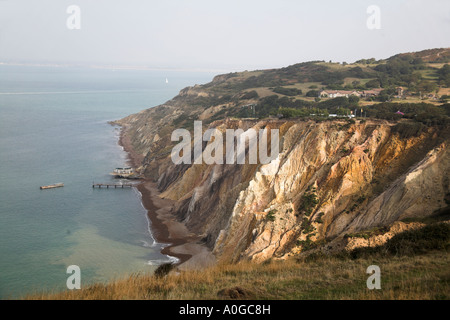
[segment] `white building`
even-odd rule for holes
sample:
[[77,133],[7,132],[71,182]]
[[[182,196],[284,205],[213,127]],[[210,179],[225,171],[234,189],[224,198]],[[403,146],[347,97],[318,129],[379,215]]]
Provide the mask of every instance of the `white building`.
[[319,97],[326,98],[348,97],[353,96],[361,97],[362,93],[358,91],[354,90],[353,91],[337,90],[324,90],[320,92]]

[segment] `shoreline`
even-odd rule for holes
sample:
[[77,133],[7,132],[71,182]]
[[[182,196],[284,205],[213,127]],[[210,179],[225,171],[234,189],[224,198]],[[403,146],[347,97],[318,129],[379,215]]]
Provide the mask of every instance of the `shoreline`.
[[[147,216],[150,221],[150,231],[152,236],[157,243],[165,245],[160,252],[165,255],[177,258],[178,262],[176,264],[179,269],[195,269],[207,267],[215,263],[215,257],[205,245],[199,243],[200,238],[190,233],[182,222],[177,221],[173,214],[173,207],[174,201],[169,199],[164,199],[159,197],[160,193],[155,182],[145,179],[135,187],[141,194],[141,198],[142,204],[147,211]],[[136,153],[133,148],[130,140],[126,133],[126,126],[120,126],[120,132],[118,144],[122,146],[127,155],[129,164],[136,168],[141,167],[144,157]]]

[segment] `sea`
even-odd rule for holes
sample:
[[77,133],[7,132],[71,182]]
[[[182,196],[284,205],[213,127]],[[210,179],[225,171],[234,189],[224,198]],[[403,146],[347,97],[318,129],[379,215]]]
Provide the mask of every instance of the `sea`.
[[[133,274],[153,272],[158,265],[177,259],[159,253],[165,244],[157,243],[152,236],[151,225],[141,201],[141,195],[136,188],[104,189],[92,189],[92,183],[117,182],[109,174],[113,169],[127,165],[127,155],[118,143],[120,130],[107,122],[159,105],[174,97],[183,87],[210,82],[216,73],[167,70],[136,70],[50,66],[0,65],[0,299],[18,299],[30,294],[51,293],[67,290],[68,267],[74,265],[80,267],[81,287],[94,283],[104,283]],[[64,188],[40,190],[40,186],[64,182]]]

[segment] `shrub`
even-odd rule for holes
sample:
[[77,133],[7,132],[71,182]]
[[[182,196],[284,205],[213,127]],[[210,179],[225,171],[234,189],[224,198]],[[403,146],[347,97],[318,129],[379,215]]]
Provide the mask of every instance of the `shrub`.
[[312,224],[310,220],[306,218],[305,217],[302,221],[301,228],[303,229],[302,233],[305,234],[309,234],[315,231],[316,229]]
[[277,211],[278,210],[273,210],[269,211],[266,217],[266,219],[269,221],[273,221],[271,222],[275,221],[276,218],[275,215]]
[[384,245],[372,248],[359,248],[354,250],[349,254],[353,258],[365,258],[377,255],[385,255],[410,256],[424,254],[432,250],[448,251],[450,247],[450,225],[445,223],[434,223],[436,224],[429,225],[417,230],[409,230],[396,235],[385,243]]
[[294,88],[277,87],[272,90],[272,91],[276,93],[288,96],[293,96],[302,95],[302,90]]
[[423,124],[419,122],[400,122],[402,123],[397,123],[393,128],[392,126],[392,131],[393,133],[397,133],[400,137],[404,139],[413,137],[417,137],[421,135],[421,133],[425,130],[426,126]]
[[387,250],[392,254],[399,255],[422,254],[432,250],[445,250],[449,248],[450,234],[450,225],[443,223],[426,226],[418,230],[410,230],[402,233],[395,236],[386,243]]
[[259,98],[259,97],[258,93],[254,90],[252,91],[246,92],[239,98],[242,100],[246,100],[255,99]]
[[155,277],[160,278],[161,278],[167,275],[174,269],[175,265],[172,263],[167,263],[159,266],[158,267],[155,271],[154,274]]
[[314,208],[319,202],[315,193],[316,189],[314,187],[311,192],[308,188],[307,190],[304,195],[303,195],[301,204],[299,208],[299,211],[307,216],[310,216]]
[[356,232],[358,233],[347,234],[343,237],[348,238],[362,238],[367,240],[368,239],[374,236],[380,235],[384,234],[389,231],[389,229],[385,227],[380,227],[378,228],[374,228],[366,231]]
[[311,90],[306,93],[306,97],[318,97],[319,95],[319,91],[317,90]]
[[366,196],[363,195],[359,197],[357,201],[358,205],[359,204],[363,203],[366,199]]
[[323,219],[322,219],[324,215],[324,213],[322,212],[320,212],[315,220],[316,223],[323,223]]

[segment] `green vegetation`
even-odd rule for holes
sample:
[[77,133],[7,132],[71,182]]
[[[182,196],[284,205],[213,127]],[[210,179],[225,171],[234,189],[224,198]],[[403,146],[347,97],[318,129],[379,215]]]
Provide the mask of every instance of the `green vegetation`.
[[445,64],[437,73],[439,77],[439,83],[447,87],[450,87],[450,66],[449,64]]
[[259,98],[259,97],[258,93],[254,90],[248,92],[246,92],[239,97],[240,100],[248,100],[255,99]]
[[383,227],[377,227],[379,228],[375,228],[365,231],[358,232],[356,233],[347,234],[343,237],[348,238],[362,238],[367,240],[368,239],[374,236],[376,236],[384,234],[387,232],[388,232],[389,228]]
[[277,87],[272,90],[272,91],[276,93],[288,96],[293,96],[302,95],[302,90],[294,88]]
[[307,218],[303,218],[301,225],[303,235],[304,234],[310,234],[317,230],[316,229],[312,224],[312,222]]
[[311,240],[312,234],[308,234],[306,240],[298,240],[296,244],[298,245],[296,246],[301,246],[302,248],[302,252],[308,251],[313,249],[317,247],[317,244]]
[[[367,115],[374,118],[390,120],[411,119],[429,126],[434,125],[440,125],[444,126],[450,124],[450,120],[447,114],[447,109],[446,105],[438,106],[426,103],[381,103],[367,108]],[[398,110],[405,114],[403,115],[397,114]]]
[[[402,119],[408,119],[430,126],[438,125],[442,126],[449,125],[450,109],[448,102],[448,90],[450,78],[450,64],[436,64],[440,61],[445,63],[450,60],[449,49],[434,49],[410,54],[400,54],[385,60],[363,59],[353,64],[326,63],[322,61],[317,61],[295,64],[284,68],[235,73],[217,76],[212,82],[181,93],[187,93],[175,99],[181,99],[190,106],[206,109],[212,106],[226,105],[225,110],[217,110],[207,121],[219,120],[227,117],[248,118],[265,118],[272,117],[313,119],[319,121],[328,119],[330,115],[365,117],[395,121]],[[318,97],[322,89],[341,90],[356,90],[360,92],[375,89],[381,89],[380,93],[361,98],[354,96],[330,99]],[[184,126],[183,117],[174,122]],[[204,94],[195,95],[196,89]],[[191,117],[184,120],[191,121]]]
[[323,211],[322,213],[321,211],[317,216],[317,218],[315,220],[316,223],[320,223],[321,225],[323,223],[323,219],[322,219],[324,215]]
[[[302,118],[321,117],[328,118],[329,114],[333,113],[341,116],[345,116],[349,115],[356,110],[356,114],[379,119],[392,120],[408,119],[423,123],[428,126],[435,125],[446,125],[450,124],[449,113],[450,115],[450,108],[448,104],[444,104],[440,106],[428,103],[398,103],[386,102],[362,107],[358,106],[358,97],[340,97],[317,102],[285,97],[281,98],[275,95],[260,99],[258,104],[254,107],[255,110],[241,107],[236,116],[239,117],[249,117],[254,115],[259,118],[265,118],[271,116],[280,116],[284,118]],[[404,115],[397,112],[401,111]]]
[[355,63],[360,64],[373,64],[377,63],[376,59],[375,58],[371,58],[369,59],[361,59],[355,62]]
[[[444,104],[440,106],[427,103],[398,103],[386,102],[362,107],[358,106],[357,97],[340,97],[317,102],[309,101],[298,99],[297,100],[286,97],[280,98],[276,95],[266,97],[261,99],[255,108],[255,115],[259,118],[265,118],[271,116],[280,116],[286,118],[300,118],[323,117],[327,118],[329,114],[335,114],[343,116],[350,115],[356,108],[356,114],[379,119],[391,120],[410,119],[424,124],[428,126],[435,125],[446,125],[450,124],[449,114],[450,110],[449,104]],[[237,115],[239,117],[248,117],[250,111],[242,109]],[[404,115],[398,114],[400,110]]]
[[315,90],[311,90],[306,93],[306,97],[318,97],[319,95],[319,91]]
[[162,278],[168,275],[175,267],[175,265],[171,263],[167,263],[159,266],[158,267],[155,271],[154,274],[154,276],[158,278]]
[[376,256],[407,256],[422,255],[434,250],[447,252],[450,248],[450,225],[446,223],[435,223],[416,230],[409,230],[396,235],[381,246],[373,247],[360,248],[353,250],[350,254],[351,258],[356,258]]
[[267,220],[272,222],[276,220],[275,214],[277,213],[277,210],[270,210],[267,215],[266,218]]
[[425,131],[426,127],[425,125],[419,122],[400,122],[395,125],[391,129],[393,133],[397,133],[402,139],[405,138],[417,137],[419,136]]
[[282,108],[278,109],[278,116],[284,118],[293,118],[310,117],[312,116],[318,118],[323,117],[325,118],[329,116],[328,112],[329,111],[316,108],[306,109],[308,108],[295,109],[297,108]]
[[307,217],[309,217],[312,213],[314,209],[317,205],[319,203],[316,192],[316,188],[314,187],[312,188],[308,188],[305,193],[302,197],[300,206],[299,207],[299,214],[303,214]]

